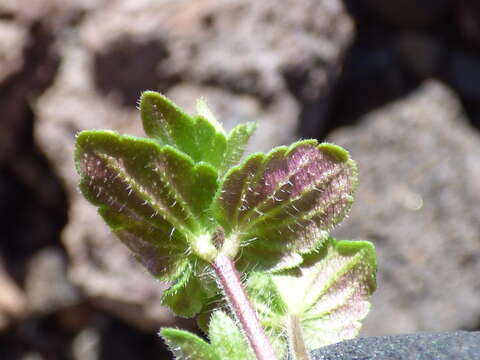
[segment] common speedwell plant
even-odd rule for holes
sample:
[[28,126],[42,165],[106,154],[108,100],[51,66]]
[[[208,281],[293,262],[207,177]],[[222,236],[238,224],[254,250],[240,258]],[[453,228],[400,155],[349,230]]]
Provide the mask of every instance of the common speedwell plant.
[[240,162],[247,142],[257,127],[252,123],[240,124],[227,134],[202,100],[197,103],[197,115],[191,117],[159,93],[148,91],[141,96],[140,111],[147,138],[132,137],[105,130],[82,131],[76,138],[76,167],[81,177],[80,188],[85,197],[94,204],[115,235],[129,248],[154,277],[171,284],[161,301],[179,316],[196,317],[200,326],[208,334],[209,342],[184,330],[165,328],[159,332],[178,359],[209,360],[233,359],[238,360],[309,359],[309,350],[355,336],[369,309],[368,298],[375,288],[376,256],[372,244],[361,241],[336,241],[328,232],[345,217],[350,208],[357,181],[357,167],[346,151],[335,145],[306,140],[275,148],[267,154],[255,153]]

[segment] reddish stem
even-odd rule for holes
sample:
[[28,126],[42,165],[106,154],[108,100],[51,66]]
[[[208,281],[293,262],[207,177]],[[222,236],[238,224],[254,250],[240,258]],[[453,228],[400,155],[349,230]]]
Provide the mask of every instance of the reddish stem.
[[233,260],[228,257],[220,254],[214,261],[213,265],[218,279],[230,304],[232,309],[241,325],[250,345],[254,352],[258,360],[277,360],[272,347],[260,324],[258,317],[247,296],[242,285],[234,264]]

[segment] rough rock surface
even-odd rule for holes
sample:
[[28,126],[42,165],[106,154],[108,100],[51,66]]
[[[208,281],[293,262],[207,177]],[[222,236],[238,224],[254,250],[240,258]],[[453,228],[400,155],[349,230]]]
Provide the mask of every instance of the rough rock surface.
[[372,311],[366,319],[364,333],[371,335],[456,329],[470,329],[476,326],[480,317],[480,210],[480,164],[478,160],[480,137],[468,124],[454,95],[444,86],[436,82],[429,82],[407,98],[368,115],[356,127],[340,129],[332,134],[329,140],[347,148],[358,162],[360,171],[360,184],[351,216],[336,233],[337,237],[373,240],[377,248],[379,260],[378,289],[372,300]]
[[67,277],[67,265],[66,260],[62,253],[58,250],[53,248],[48,248],[40,251],[32,257],[29,263],[25,281],[25,291],[28,304],[29,310],[37,314],[41,313],[45,314],[52,313],[58,310],[76,305],[81,301],[81,297],[77,289],[72,285]]
[[346,341],[319,349],[312,352],[312,360],[414,360],[429,360],[433,359],[438,360],[475,360],[479,358],[480,354],[480,332],[472,332],[458,331],[460,332],[442,333],[430,333],[388,336],[360,338]]
[[26,311],[27,309],[25,296],[21,289],[18,287],[5,270],[2,262],[0,262],[0,330],[2,330],[10,324],[11,320],[20,318],[26,315]]
[[105,128],[135,135],[142,134],[136,103],[141,91],[148,89],[160,90],[191,111],[197,98],[201,96],[208,101],[217,117],[226,123],[227,130],[241,122],[257,120],[260,126],[251,148],[264,151],[275,145],[290,142],[295,138],[301,101],[305,99],[326,101],[332,81],[338,72],[341,57],[352,36],[352,25],[339,0],[290,1],[279,8],[276,1],[231,0],[157,1],[133,1],[102,1],[74,26],[58,36],[56,48],[62,61],[53,85],[42,95],[36,105],[36,140],[66,185],[69,201],[69,222],[62,235],[71,259],[70,278],[85,291],[86,295],[104,308],[143,328],[152,329],[175,320],[159,303],[164,285],[152,280],[113,236],[91,206],[76,192],[78,178],[74,171],[73,148],[75,134],[82,129]]
[[411,27],[413,28],[418,27],[428,27],[441,19],[443,14],[448,10],[449,5],[451,5],[451,0],[405,0],[393,2],[387,2],[380,0],[360,0],[364,3],[379,15],[385,21],[396,26]]

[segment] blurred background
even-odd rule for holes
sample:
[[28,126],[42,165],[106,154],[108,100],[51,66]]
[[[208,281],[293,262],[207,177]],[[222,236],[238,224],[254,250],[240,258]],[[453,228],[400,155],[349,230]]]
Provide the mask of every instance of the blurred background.
[[262,150],[306,136],[334,142],[346,147],[359,164],[361,184],[349,219],[334,233],[340,238],[373,240],[379,253],[378,289],[361,335],[377,335],[424,331],[480,330],[480,2],[474,0],[61,0],[0,0],[0,305],[0,359],[31,360],[170,359],[156,332],[161,325],[192,328],[192,321],[175,318],[159,304],[164,285],[152,279],[111,235],[92,207],[79,195],[72,157],[75,134],[82,129],[107,128],[130,134],[142,134],[136,103],[142,89],[159,90],[192,112],[196,98],[204,97],[228,130],[241,121],[259,121],[259,130],[249,150]]

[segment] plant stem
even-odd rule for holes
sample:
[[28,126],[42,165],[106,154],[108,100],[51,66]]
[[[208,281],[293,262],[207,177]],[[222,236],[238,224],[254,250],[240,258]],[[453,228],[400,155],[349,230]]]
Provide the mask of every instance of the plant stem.
[[214,260],[213,265],[217,278],[223,289],[233,311],[241,325],[250,345],[256,356],[257,360],[277,360],[272,347],[263,329],[260,324],[258,317],[249,300],[242,285],[233,260],[224,255],[220,255]]
[[310,360],[310,357],[306,347],[300,325],[300,321],[297,315],[290,315],[287,321],[287,327],[289,346],[289,351],[291,355],[293,360]]

